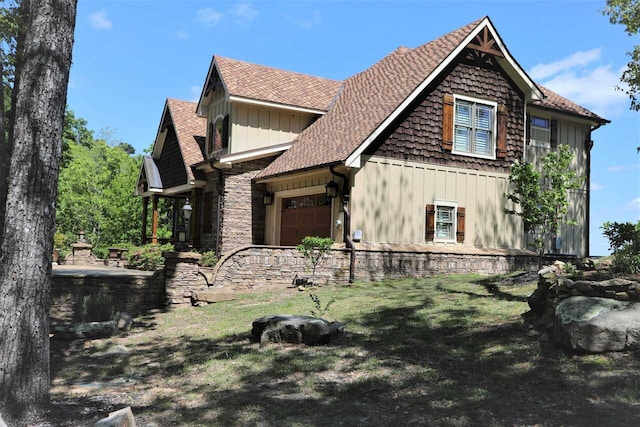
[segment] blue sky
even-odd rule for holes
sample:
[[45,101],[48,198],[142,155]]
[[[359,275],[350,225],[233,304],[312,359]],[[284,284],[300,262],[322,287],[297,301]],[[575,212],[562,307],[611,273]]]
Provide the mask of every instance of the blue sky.
[[521,1],[517,0],[487,1],[298,1],[96,0],[81,0],[78,6],[75,43],[68,97],[68,107],[88,121],[90,128],[112,140],[128,142],[139,152],[153,143],[166,97],[197,100],[213,54],[340,80],[365,69],[399,46],[416,47],[488,14],[511,53],[533,79],[613,122],[593,133],[594,146],[592,156],[591,255],[608,254],[608,245],[599,228],[604,221],[636,221],[640,219],[640,155],[635,152],[640,143],[640,113],[629,111],[627,96],[614,89],[627,59],[626,54],[640,38],[627,36],[622,26],[612,26],[600,12],[605,1]]

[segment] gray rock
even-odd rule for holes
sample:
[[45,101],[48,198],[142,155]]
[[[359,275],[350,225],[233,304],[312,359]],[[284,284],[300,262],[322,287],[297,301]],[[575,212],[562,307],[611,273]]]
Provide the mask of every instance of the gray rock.
[[116,315],[114,319],[116,323],[117,327],[118,330],[123,331],[130,331],[128,330],[132,327],[133,319],[128,313],[124,312],[121,312]]
[[74,325],[67,325],[57,326],[53,328],[53,333],[55,338],[64,339],[93,339],[110,337],[118,333],[117,325],[116,321],[107,321],[105,322],[96,322],[82,323]]
[[99,420],[95,425],[95,427],[136,427],[135,420],[132,411],[130,407],[127,407],[120,410],[110,413],[109,417]]
[[7,425],[3,420],[1,414],[0,415],[0,427],[7,427]]
[[565,299],[559,303],[555,311],[554,326],[554,340],[567,349],[593,353],[599,353],[640,348],[640,304],[636,303],[604,298],[578,296]]
[[270,315],[254,320],[252,324],[252,334],[254,341],[264,344],[269,343],[287,343],[313,345],[328,344],[332,335],[342,331],[342,325],[336,322],[330,323],[323,319],[308,316],[286,315]]
[[91,358],[118,357],[121,356],[126,356],[130,355],[130,351],[126,347],[122,345],[116,345],[111,347],[106,350],[97,352],[90,355]]

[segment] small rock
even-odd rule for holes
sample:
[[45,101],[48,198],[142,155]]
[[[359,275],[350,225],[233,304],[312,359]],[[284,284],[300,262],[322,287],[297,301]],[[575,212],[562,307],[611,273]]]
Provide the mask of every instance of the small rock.
[[117,325],[117,329],[121,331],[129,331],[130,327],[132,326],[133,320],[133,319],[128,313],[124,312],[121,312],[116,315],[114,320],[115,320]]
[[130,355],[130,351],[126,347],[122,345],[116,345],[111,347],[106,350],[97,352],[90,355],[91,358],[114,357],[122,356],[126,356]]
[[587,293],[591,291],[592,287],[591,282],[587,281],[577,281],[574,283],[574,287],[580,291],[584,293]]
[[630,299],[629,295],[625,292],[619,292],[615,294],[615,299],[619,301],[630,301]]
[[120,410],[110,413],[109,417],[99,420],[95,425],[95,427],[136,427],[135,420],[132,411],[130,407],[127,407]]
[[8,427],[6,423],[3,420],[1,414],[0,415],[0,427]]

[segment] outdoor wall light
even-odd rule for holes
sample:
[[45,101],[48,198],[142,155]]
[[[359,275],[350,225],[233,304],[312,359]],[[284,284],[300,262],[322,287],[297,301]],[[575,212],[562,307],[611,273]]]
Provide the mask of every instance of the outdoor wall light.
[[337,197],[338,193],[338,184],[334,181],[330,181],[325,185],[326,195],[327,197],[332,198],[332,199]]
[[189,202],[189,200],[187,197],[185,204],[182,209],[183,213],[184,219],[188,221],[190,219],[192,211],[192,208]]
[[271,192],[265,192],[263,196],[263,204],[266,206],[272,205],[273,203],[273,198],[274,194]]

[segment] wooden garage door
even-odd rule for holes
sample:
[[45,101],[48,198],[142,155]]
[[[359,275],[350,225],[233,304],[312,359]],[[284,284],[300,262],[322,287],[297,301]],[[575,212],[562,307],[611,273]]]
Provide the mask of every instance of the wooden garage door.
[[303,238],[308,236],[331,237],[331,199],[327,198],[325,194],[317,194],[290,198],[286,198],[282,200],[280,245],[296,245],[300,244]]

